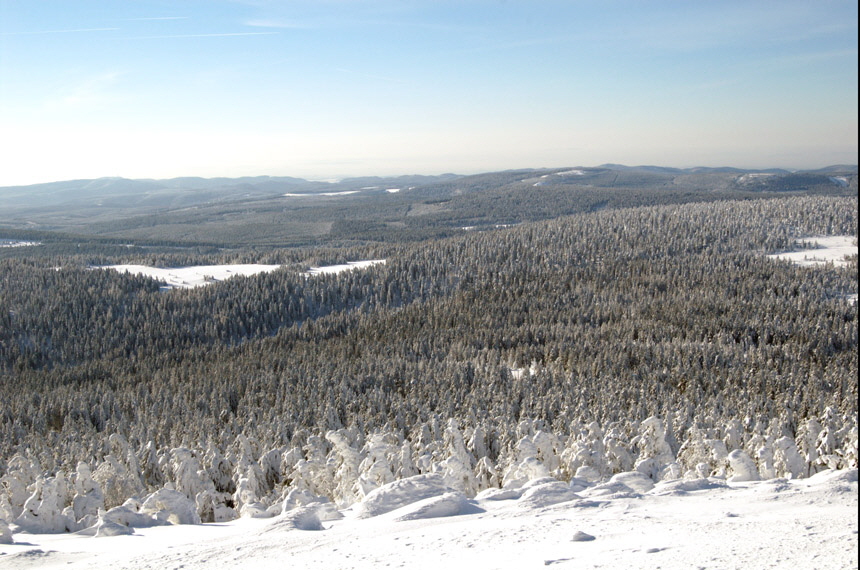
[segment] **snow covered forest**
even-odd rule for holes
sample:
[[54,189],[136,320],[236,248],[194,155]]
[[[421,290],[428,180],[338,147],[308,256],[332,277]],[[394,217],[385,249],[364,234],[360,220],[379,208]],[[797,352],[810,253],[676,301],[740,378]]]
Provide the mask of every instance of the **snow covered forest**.
[[[543,477],[587,486],[633,471],[653,483],[714,477],[732,481],[809,477],[826,470],[858,468],[858,394],[857,255],[845,266],[804,267],[768,257],[812,236],[857,235],[856,197],[793,197],[610,209],[415,243],[352,243],[320,249],[137,254],[121,260],[94,254],[0,258],[0,541],[13,542],[20,532],[124,532],[124,528],[275,516],[319,501],[330,501],[318,518],[368,501],[398,480],[428,485],[425,498],[450,488],[468,497],[518,488]],[[193,289],[161,291],[153,278],[91,268],[116,262],[169,266],[226,263],[278,263],[282,269]],[[386,263],[338,274],[306,275],[310,266],[382,258]]]

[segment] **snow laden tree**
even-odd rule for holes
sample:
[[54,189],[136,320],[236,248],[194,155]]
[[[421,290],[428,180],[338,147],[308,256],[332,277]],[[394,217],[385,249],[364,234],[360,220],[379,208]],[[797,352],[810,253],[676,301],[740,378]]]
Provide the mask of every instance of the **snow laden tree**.
[[631,443],[639,449],[639,455],[634,464],[634,470],[644,474],[655,482],[665,479],[677,479],[681,475],[679,465],[675,462],[675,457],[666,439],[666,432],[663,421],[655,416],[651,416],[642,422],[639,427],[639,434]]

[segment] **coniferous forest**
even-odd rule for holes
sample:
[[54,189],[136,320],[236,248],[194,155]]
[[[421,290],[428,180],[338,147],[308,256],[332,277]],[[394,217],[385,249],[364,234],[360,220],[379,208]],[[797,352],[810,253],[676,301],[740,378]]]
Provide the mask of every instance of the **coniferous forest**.
[[[858,327],[856,254],[848,264],[808,267],[768,257],[813,236],[858,235],[856,185],[852,196],[828,196],[802,192],[735,199],[675,198],[632,207],[604,203],[554,217],[546,213],[514,220],[516,201],[493,201],[512,222],[469,230],[428,225],[420,239],[402,239],[405,226],[376,226],[362,239],[367,222],[343,219],[325,243],[284,247],[265,245],[127,248],[119,243],[65,237],[51,245],[3,251],[0,266],[0,519],[23,525],[53,500],[53,531],[78,530],[94,523],[100,512],[165,488],[184,493],[204,522],[263,512],[298,490],[347,505],[389,481],[421,473],[438,472],[467,494],[542,474],[593,480],[636,469],[655,479],[716,476],[803,477],[827,468],[858,467]],[[167,266],[276,262],[280,270],[189,289],[164,290],[151,278],[95,268],[112,262]],[[309,266],[382,258],[386,263],[331,275],[307,275]]]

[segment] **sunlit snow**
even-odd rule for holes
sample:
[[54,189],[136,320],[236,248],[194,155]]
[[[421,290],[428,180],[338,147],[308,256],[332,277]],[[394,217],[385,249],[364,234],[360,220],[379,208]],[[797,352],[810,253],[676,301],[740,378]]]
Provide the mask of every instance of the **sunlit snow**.
[[349,191],[332,192],[316,193],[286,193],[282,195],[285,197],[320,197],[318,196],[332,197],[349,195],[359,193],[359,190],[353,190]]
[[[233,264],[196,266],[169,268],[162,268],[130,264],[100,266],[99,269],[111,269],[150,277],[164,284],[166,289],[179,288],[193,288],[212,284],[236,276],[249,276],[278,269],[282,265],[248,264]],[[310,268],[306,275],[334,274],[349,270],[366,268],[378,264],[385,264],[383,259],[350,262],[343,264]]]
[[364,569],[391,567],[426,569],[453,568],[521,569],[542,567],[624,569],[661,568],[665,570],[780,568],[858,568],[857,469],[821,472],[809,478],[732,483],[716,478],[668,481],[638,489],[621,482],[635,479],[622,477],[607,483],[590,483],[576,479],[569,484],[547,479],[534,480],[519,488],[480,494],[474,499],[439,485],[392,483],[345,510],[335,511],[330,503],[313,503],[284,511],[272,518],[243,518],[225,523],[174,525],[130,529],[132,534],[100,537],[78,534],[12,534],[14,543],[0,545],[0,568],[30,569],[151,568]]
[[7,239],[0,239],[0,248],[4,248],[25,247],[41,245],[41,242]]
[[769,255],[770,258],[788,260],[802,266],[812,266],[823,265],[830,262],[838,266],[844,266],[848,264],[846,257],[858,254],[857,238],[853,236],[812,236],[799,239],[798,244],[808,243],[814,247],[799,250]]
[[383,264],[387,261],[383,259],[378,259],[376,260],[367,260],[350,262],[343,264],[310,268],[306,275],[336,274],[344,271],[369,267],[378,264]]
[[776,175],[773,173],[747,173],[742,175],[737,178],[737,182],[741,183],[745,183],[750,182],[756,179],[770,177]]
[[269,272],[278,269],[281,265],[245,264],[211,265],[170,268],[162,268],[131,264],[127,265],[114,265],[100,267],[104,269],[113,269],[118,271],[151,277],[165,284],[167,288],[193,288],[208,285],[232,277],[240,275],[249,276],[264,272]]

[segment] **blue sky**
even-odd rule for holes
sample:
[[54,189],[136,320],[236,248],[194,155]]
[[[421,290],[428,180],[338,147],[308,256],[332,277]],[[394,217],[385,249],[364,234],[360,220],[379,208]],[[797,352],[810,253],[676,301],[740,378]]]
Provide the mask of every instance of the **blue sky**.
[[147,0],[0,0],[0,186],[74,178],[277,175],[324,178],[364,175],[467,173],[523,167],[589,166],[610,162],[635,165],[815,168],[837,163],[858,163],[857,1],[776,2],[428,0],[161,1]]

